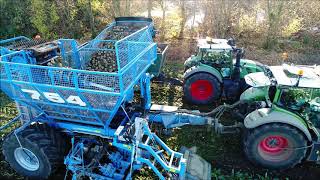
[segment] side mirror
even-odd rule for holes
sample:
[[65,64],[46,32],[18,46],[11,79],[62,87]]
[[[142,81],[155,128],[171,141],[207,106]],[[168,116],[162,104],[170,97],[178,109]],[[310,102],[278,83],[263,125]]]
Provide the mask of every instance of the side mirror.
[[235,46],[236,44],[235,45],[235,40],[233,38],[229,38],[231,39],[228,39],[227,44],[231,46]]

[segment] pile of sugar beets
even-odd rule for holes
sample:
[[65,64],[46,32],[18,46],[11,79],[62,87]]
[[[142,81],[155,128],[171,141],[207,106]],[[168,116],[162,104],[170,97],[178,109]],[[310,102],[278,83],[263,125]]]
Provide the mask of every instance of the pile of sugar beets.
[[[94,52],[91,56],[91,58],[87,61],[85,65],[85,69],[90,71],[111,72],[116,72],[118,71],[117,67],[115,48],[115,42],[122,39],[127,36],[141,29],[144,26],[138,24],[134,24],[130,25],[116,25],[107,30],[103,40],[113,40],[115,41],[105,42],[99,42],[93,45],[97,47],[101,50],[94,50]],[[49,66],[66,67],[71,67],[71,65],[66,62],[63,61],[61,57],[59,57],[52,60],[52,61],[48,63]],[[158,47],[156,52],[161,53],[162,50]]]
[[[117,72],[117,67],[116,56],[115,51],[105,50],[101,50],[97,52],[95,52],[92,56],[92,57],[86,66],[86,69],[92,71],[113,72]],[[115,25],[117,26],[113,26],[110,30],[106,32],[105,36],[105,40],[119,40],[137,31],[143,27],[141,25],[133,25],[129,26]],[[99,48],[104,49],[115,49],[115,45],[114,42],[104,42],[100,44],[99,43]],[[159,47],[157,50],[159,54],[161,50]]]

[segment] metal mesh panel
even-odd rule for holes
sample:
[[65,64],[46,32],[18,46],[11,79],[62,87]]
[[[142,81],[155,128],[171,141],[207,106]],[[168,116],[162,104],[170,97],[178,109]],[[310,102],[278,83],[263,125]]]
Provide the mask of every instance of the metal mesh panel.
[[119,62],[120,68],[121,69],[131,62],[132,61],[149,46],[151,45],[152,39],[151,35],[150,34],[146,26],[146,28],[142,29],[139,31],[125,38],[118,42],[117,41],[116,47],[118,51],[118,56],[117,58]]
[[40,67],[31,67],[30,69],[31,71],[32,79],[34,83],[45,84],[51,84],[51,79],[48,72],[48,69],[44,69]]
[[[91,48],[85,47],[87,48],[81,48],[79,51],[81,61],[81,65],[82,69],[90,70],[90,71],[111,72],[116,72],[118,71],[116,59],[116,54],[114,50],[101,48]],[[100,45],[96,44],[98,46],[105,46],[104,42],[100,42]],[[115,43],[108,42],[106,43],[113,44]],[[107,45],[110,46],[114,46],[112,45]]]
[[[72,120],[90,124],[105,124],[107,119],[112,119],[111,114],[117,112],[122,100],[124,99],[125,93],[132,93],[129,88],[133,88],[133,85],[137,84],[139,80],[156,57],[156,47],[151,37],[147,27],[138,31],[123,33],[111,40],[93,40],[83,47],[79,47],[74,40],[65,40],[60,44],[63,58],[63,63],[64,68],[43,66],[29,64],[13,63],[25,56],[18,53],[9,54],[6,61],[0,61],[1,87],[10,97],[20,102],[24,102],[38,108],[52,118],[64,120]],[[111,69],[100,68],[100,64],[110,65]],[[80,102],[71,101],[76,97]],[[3,68],[5,64],[9,67],[7,69]],[[108,33],[105,37],[113,35]],[[35,93],[37,98],[31,96]],[[5,78],[9,82],[3,82]],[[125,38],[121,37],[124,35],[128,36]],[[96,63],[92,62],[94,58]]]
[[33,62],[29,61],[33,59],[27,57],[26,53],[23,51],[18,51],[16,52],[15,52],[1,56],[1,60],[7,62],[21,63],[25,63],[32,64]]
[[29,48],[37,45],[42,44],[46,42],[47,41],[43,39],[37,40],[20,39],[18,40],[9,42],[9,43],[2,44],[0,45],[9,49],[13,49],[18,50]]
[[15,47],[17,47],[23,44],[30,42],[31,41],[27,38],[18,38],[18,39],[3,43],[0,43],[0,46],[5,47],[11,49]]
[[74,80],[75,77],[74,76],[75,73],[71,71],[61,70],[56,69],[58,70],[54,70],[50,71],[52,72],[53,81],[53,85],[69,87],[75,87]]
[[132,83],[138,76],[139,78],[139,74],[146,71],[146,68],[150,63],[152,59],[156,58],[156,56],[154,52],[156,51],[156,47],[154,45],[154,47],[150,49],[145,53],[141,56],[139,56],[135,66],[130,66],[130,68],[124,71],[122,78],[124,86],[125,90],[126,89],[133,84]]
[[10,72],[10,77],[11,75],[12,80],[19,81],[28,81],[30,80],[29,75],[28,73],[30,72],[30,68],[28,67],[24,67],[19,64],[8,64]]
[[[0,79],[4,79],[3,80],[7,79],[7,77],[4,64],[0,64]],[[0,60],[1,62],[1,58],[0,56]]]
[[119,96],[106,95],[90,93],[83,93],[84,96],[88,101],[93,108],[99,108],[112,111],[113,109],[116,105],[117,101],[119,100]]
[[61,51],[62,59],[62,66],[65,67],[76,68],[80,68],[79,59],[79,55],[77,49],[78,45],[76,41],[72,39],[61,39],[63,40],[59,40],[59,47]]
[[116,92],[120,92],[119,79],[117,76],[94,74],[89,74],[79,73],[78,76],[78,80],[79,88],[86,89],[97,90],[101,91]]
[[97,116],[101,119],[105,121],[109,119],[110,115],[109,113],[103,112],[96,112]]
[[[37,90],[34,87],[28,84],[12,84],[12,88],[13,88],[10,93],[9,95],[11,98],[15,98],[19,99],[24,100],[27,102],[31,101],[30,95],[26,94],[28,93],[24,93],[23,94],[22,89],[35,90]],[[2,86],[1,88],[3,89]]]

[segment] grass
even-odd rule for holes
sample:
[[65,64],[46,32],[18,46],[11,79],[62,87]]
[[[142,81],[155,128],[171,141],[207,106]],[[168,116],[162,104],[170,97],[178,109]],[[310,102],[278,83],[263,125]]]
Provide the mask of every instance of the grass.
[[[17,111],[15,107],[15,103],[10,100],[5,94],[0,91],[0,126],[4,125],[5,123],[13,118],[17,115]],[[2,153],[0,153],[0,178],[3,179],[24,179],[16,173],[13,169],[12,170],[6,161],[5,161],[3,156]],[[2,152],[2,144],[3,140],[5,137],[5,135],[9,133],[12,129],[9,128],[2,131],[0,131],[0,143],[1,143],[0,147],[0,151]]]
[[[239,134],[218,135],[208,130],[208,127],[204,126],[186,126],[179,129],[174,129],[171,136],[160,135],[163,140],[174,150],[178,151],[183,146],[189,147],[197,146],[197,153],[212,164],[212,179],[220,180],[231,179],[239,180],[250,179],[257,179],[261,180],[274,179],[301,179],[305,177],[319,177],[317,173],[319,168],[313,164],[305,164],[293,169],[285,171],[271,171],[257,167],[248,162],[242,152],[241,135]],[[152,103],[180,106],[181,107],[191,109],[211,109],[210,105],[205,107],[199,107],[186,104],[183,100],[182,88],[171,85],[160,85],[152,84]],[[1,124],[3,124],[14,117],[17,112],[15,109],[15,104],[8,99],[4,94],[0,93],[0,98],[1,102],[0,111]],[[15,173],[4,160],[3,156],[0,154],[0,178],[3,179],[24,179]],[[182,78],[180,74],[183,74],[182,64],[176,63],[167,63],[163,72],[171,77]],[[149,168],[145,168],[135,174],[134,179],[157,179],[152,171]],[[1,132],[1,138],[11,130],[9,129],[4,132]],[[60,175],[62,178],[65,172],[63,170]],[[227,115],[224,120],[228,119]]]

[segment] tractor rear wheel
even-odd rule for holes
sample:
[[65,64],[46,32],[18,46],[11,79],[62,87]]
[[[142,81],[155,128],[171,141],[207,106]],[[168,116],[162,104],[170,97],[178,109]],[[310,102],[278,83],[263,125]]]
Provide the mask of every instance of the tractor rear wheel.
[[271,169],[287,169],[293,167],[302,161],[306,154],[307,148],[303,148],[307,146],[307,141],[302,133],[297,129],[289,125],[283,124],[278,124],[266,124],[247,132],[244,139],[244,151],[248,159],[252,162],[258,165]]
[[19,140],[21,144],[21,147],[14,133],[9,134],[5,140],[3,144],[3,153],[7,162],[8,162],[13,169],[23,176],[28,177],[32,179],[45,179],[49,177],[59,166],[63,164],[64,156],[66,153],[66,137],[64,140],[63,138],[60,133],[59,133],[52,128],[44,124],[35,124],[28,127],[17,134]]
[[188,102],[195,104],[208,104],[213,102],[219,99],[221,94],[221,85],[215,76],[212,75],[207,73],[200,72],[193,75],[185,79],[183,88],[185,97]]

